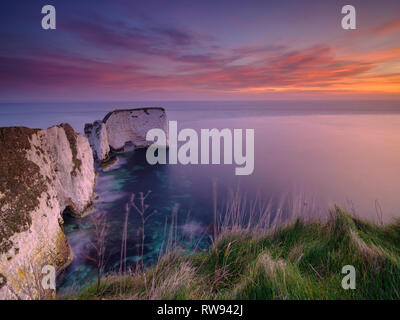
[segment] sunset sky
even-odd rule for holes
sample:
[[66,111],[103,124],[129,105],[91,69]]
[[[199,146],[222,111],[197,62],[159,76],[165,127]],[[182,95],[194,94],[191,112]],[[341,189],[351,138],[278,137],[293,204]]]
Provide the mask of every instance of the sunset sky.
[[[0,27],[0,101],[142,100],[285,99],[332,99],[337,98],[400,99],[400,0],[354,0],[310,1],[306,0],[254,1],[219,0],[109,1],[17,1],[3,0]],[[341,25],[341,7],[346,4],[353,4],[357,11],[357,30],[342,30]],[[55,5],[57,12],[57,29],[45,31],[41,27],[41,7],[46,4]]]

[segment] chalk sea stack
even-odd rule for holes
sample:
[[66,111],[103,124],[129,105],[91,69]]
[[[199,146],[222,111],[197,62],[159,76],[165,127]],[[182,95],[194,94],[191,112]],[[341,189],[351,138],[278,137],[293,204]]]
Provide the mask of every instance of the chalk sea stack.
[[146,135],[148,131],[154,128],[159,128],[163,130],[168,134],[168,124],[165,109],[157,107],[148,107],[143,108],[120,110],[115,110],[107,114],[103,120],[98,120],[93,123],[85,125],[85,134],[88,138],[91,146],[93,150],[93,154],[96,159],[101,162],[105,162],[109,161],[109,155],[110,151],[116,151],[121,152],[125,150],[127,144],[132,144],[134,148],[144,148],[150,146],[152,142],[146,140]]
[[45,130],[20,127],[12,127],[0,128],[0,299],[32,299],[37,297],[36,282],[35,276],[40,273],[43,266],[49,264],[60,270],[71,260],[71,251],[62,229],[64,210],[68,208],[71,213],[78,216],[83,215],[91,206],[94,194],[95,176],[93,155],[87,138],[75,132],[69,124],[62,124]]

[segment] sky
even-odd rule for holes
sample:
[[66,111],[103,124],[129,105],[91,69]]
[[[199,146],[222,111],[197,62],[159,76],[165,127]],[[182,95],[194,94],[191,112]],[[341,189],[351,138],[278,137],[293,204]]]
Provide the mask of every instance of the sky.
[[[160,100],[343,99],[400,99],[400,1],[396,0],[315,0],[244,1],[230,0],[148,0],[80,1],[52,0],[18,1],[2,0],[0,28],[0,101],[63,101],[102,100],[117,101]],[[350,3],[356,8],[357,30],[343,30],[341,8]],[[42,30],[42,6],[50,4],[56,8],[56,30]]]

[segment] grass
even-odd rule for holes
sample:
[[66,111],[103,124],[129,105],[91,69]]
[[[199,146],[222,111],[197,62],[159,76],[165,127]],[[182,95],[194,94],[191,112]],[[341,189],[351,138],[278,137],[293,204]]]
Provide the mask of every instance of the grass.
[[[299,219],[278,228],[258,229],[238,226],[219,230],[219,235],[210,249],[206,252],[186,254],[177,250],[165,254],[155,266],[143,270],[120,275],[110,274],[103,278],[99,291],[94,283],[73,294],[63,298],[74,299],[270,299],[400,299],[400,221],[385,226],[368,222],[353,216],[336,206],[326,221],[312,222],[305,222]],[[356,272],[356,289],[343,290],[341,283],[343,278],[342,269],[344,265],[354,265]]]

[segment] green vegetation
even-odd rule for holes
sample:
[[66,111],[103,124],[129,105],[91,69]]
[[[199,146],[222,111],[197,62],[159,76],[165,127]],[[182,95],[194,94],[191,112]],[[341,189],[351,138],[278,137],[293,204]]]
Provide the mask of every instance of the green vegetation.
[[[109,275],[103,278],[99,291],[93,283],[72,296],[66,297],[73,299],[400,299],[400,221],[386,226],[373,224],[353,217],[336,206],[327,221],[306,223],[299,220],[271,231],[265,231],[233,228],[223,231],[208,252],[185,254],[176,250],[167,254],[154,266],[143,271],[133,272],[123,275]],[[341,272],[344,265],[353,265],[356,270],[356,290],[344,290],[341,285],[344,276]]]

